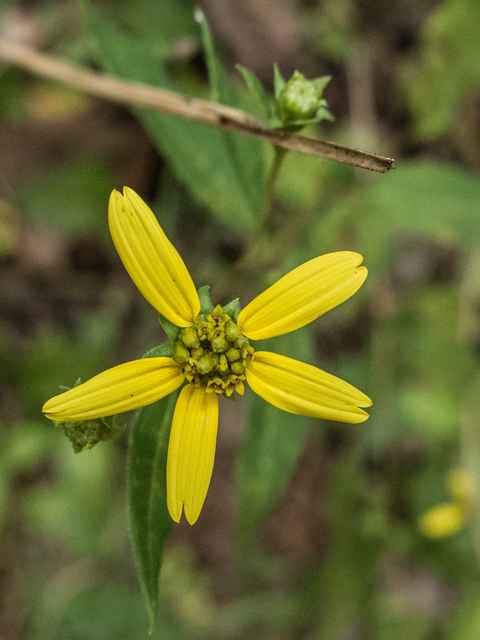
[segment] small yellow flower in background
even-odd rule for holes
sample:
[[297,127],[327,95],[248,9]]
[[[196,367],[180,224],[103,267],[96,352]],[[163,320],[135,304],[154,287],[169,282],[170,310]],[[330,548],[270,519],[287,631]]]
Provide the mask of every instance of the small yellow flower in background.
[[468,523],[473,507],[476,494],[474,480],[471,474],[459,469],[450,471],[447,477],[447,487],[453,498],[453,502],[445,502],[430,509],[421,516],[419,520],[419,528],[424,537],[435,538],[447,537],[456,533],[460,530]]
[[351,385],[314,367],[280,355],[264,351],[256,352],[250,341],[275,337],[302,327],[347,299],[357,291],[367,277],[367,268],[360,266],[363,257],[354,252],[337,252],[318,257],[291,271],[246,306],[240,313],[236,321],[218,305],[210,314],[202,314],[200,299],[184,262],[161,228],[152,211],[132,189],[125,187],[123,194],[113,190],[109,204],[109,223],[111,235],[122,262],[139,290],[155,309],[169,321],[183,330],[173,348],[172,357],[149,357],[115,366],[80,385],[47,401],[42,410],[49,419],[59,422],[71,422],[109,416],[141,407],[157,401],[186,383],[179,394],[172,422],[167,461],[167,503],[172,519],[179,522],[184,507],[187,520],[191,525],[197,520],[205,499],[213,468],[218,420],[218,394],[229,396],[235,391],[243,395],[245,381],[262,398],[276,407],[295,414],[351,423],[363,422],[369,416],[362,408],[371,406],[371,399]]

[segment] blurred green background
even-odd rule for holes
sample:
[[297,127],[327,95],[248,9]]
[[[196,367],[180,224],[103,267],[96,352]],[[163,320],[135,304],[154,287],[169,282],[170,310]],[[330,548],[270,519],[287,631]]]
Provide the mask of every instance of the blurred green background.
[[[152,638],[184,639],[429,640],[477,640],[480,632],[480,523],[474,497],[464,528],[447,538],[422,537],[417,519],[430,508],[451,500],[446,483],[450,469],[465,469],[480,493],[480,6],[477,0],[361,0],[205,0],[199,2],[210,24],[218,52],[245,109],[264,117],[234,66],[237,62],[254,71],[271,92],[275,61],[287,79],[296,68],[309,77],[332,75],[324,95],[336,120],[308,129],[307,134],[396,158],[396,169],[383,176],[291,152],[282,168],[269,221],[258,250],[258,265],[235,282],[230,298],[239,296],[244,304],[290,268],[324,251],[357,250],[370,270],[367,282],[351,300],[315,322],[309,330],[275,342],[275,350],[314,363],[365,391],[374,401],[369,421],[354,427],[282,416],[247,395],[244,402],[222,404],[215,470],[202,515],[194,528],[182,521],[168,538],[160,581],[159,616]],[[169,117],[130,111],[0,63],[0,640],[131,640],[148,637],[148,619],[129,544],[125,471],[128,435],[75,456],[64,434],[40,415],[43,403],[63,386],[140,355],[163,340],[156,315],[130,282],[109,238],[106,213],[110,191],[128,184],[148,201],[183,257],[197,285],[218,283],[240,256],[252,227],[271,150],[249,140],[238,142],[241,169],[225,162],[228,140],[222,133]],[[193,4],[188,0],[105,0],[80,6],[69,0],[1,0],[0,34],[78,64],[208,98],[208,72]]]

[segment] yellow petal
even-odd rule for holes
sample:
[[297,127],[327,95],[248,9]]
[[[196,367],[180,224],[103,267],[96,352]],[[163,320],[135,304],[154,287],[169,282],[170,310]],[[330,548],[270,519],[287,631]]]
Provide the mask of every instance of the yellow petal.
[[182,259],[163,231],[151,210],[132,189],[124,186],[124,195],[114,189],[109,200],[109,225],[112,238],[118,253],[127,271],[139,290],[152,306],[176,326],[185,327],[193,324],[200,310],[200,302],[191,277]]
[[182,384],[184,377],[181,367],[172,359],[163,357],[155,357],[136,360],[116,366],[100,374],[80,385],[47,401],[42,409],[46,417],[59,422],[85,420],[114,415],[153,403],[176,389]]
[[368,418],[368,414],[358,407],[367,407],[372,404],[370,399],[356,388],[340,379],[317,368],[290,358],[269,352],[255,352],[254,360],[246,366],[246,379],[252,390],[272,405],[290,413],[351,423],[363,422]]
[[177,523],[180,519],[183,505],[185,509],[185,516],[190,524],[194,524],[199,517],[208,489],[213,469],[218,421],[218,397],[216,393],[206,393],[204,386],[199,387],[189,384],[182,389],[175,408],[170,437],[167,461],[167,504],[171,516]]
[[252,301],[239,314],[237,324],[245,335],[252,340],[259,340],[273,337],[287,333],[305,325],[345,301],[357,291],[367,277],[367,269],[359,266],[364,258],[355,252],[335,252],[318,257],[305,263],[287,274]]
[[423,535],[430,538],[436,538],[447,537],[459,531],[466,523],[467,518],[465,509],[462,505],[453,503],[443,503],[427,511],[419,520],[419,528]]

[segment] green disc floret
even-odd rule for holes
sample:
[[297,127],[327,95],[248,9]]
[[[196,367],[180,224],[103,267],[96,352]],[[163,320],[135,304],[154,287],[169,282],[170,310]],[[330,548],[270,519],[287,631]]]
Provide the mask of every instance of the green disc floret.
[[227,350],[226,352],[226,357],[229,362],[233,362],[240,359],[240,354],[239,350],[232,347]]
[[185,363],[183,362],[188,362],[191,356],[190,352],[183,343],[179,341],[175,344],[174,349],[174,359],[180,364]]
[[199,337],[197,331],[194,327],[188,327],[184,329],[182,336],[182,341],[185,346],[190,349],[194,349],[200,346],[200,342]]
[[244,365],[240,362],[239,361],[232,363],[230,366],[231,371],[236,375],[243,375],[245,370],[245,369]]
[[253,358],[254,350],[249,341],[229,315],[223,312],[223,308],[219,305],[208,315],[200,314],[197,318],[194,325],[183,329],[180,338],[174,346],[173,357],[176,362],[181,365],[186,379],[196,386],[205,385],[207,394],[213,392],[230,397],[234,390],[243,395],[244,389],[243,382],[245,378],[245,365]]
[[198,360],[203,356],[205,351],[203,347],[199,346],[199,347],[192,349],[190,353],[191,353],[191,355],[194,360]]
[[224,353],[228,350],[230,346],[226,339],[222,336],[221,335],[219,336],[214,336],[211,340],[211,345],[213,350],[218,353]]
[[225,327],[225,331],[226,337],[230,342],[233,342],[238,339],[242,337],[243,337],[243,335],[238,326],[233,322],[228,322]]

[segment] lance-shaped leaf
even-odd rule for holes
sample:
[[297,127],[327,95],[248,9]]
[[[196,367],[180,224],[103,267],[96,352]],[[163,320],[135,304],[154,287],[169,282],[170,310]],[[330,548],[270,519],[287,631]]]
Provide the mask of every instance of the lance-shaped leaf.
[[177,394],[173,393],[167,397],[138,411],[131,433],[129,447],[129,504],[132,544],[135,559],[140,582],[146,599],[150,618],[150,627],[153,628],[158,598],[158,582],[162,559],[164,543],[172,527],[173,522],[168,512],[166,498],[166,467],[168,443]]

